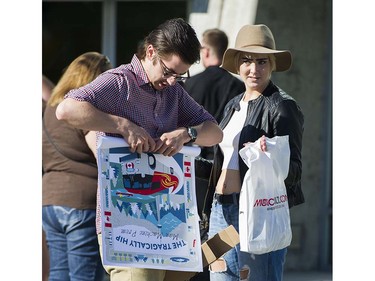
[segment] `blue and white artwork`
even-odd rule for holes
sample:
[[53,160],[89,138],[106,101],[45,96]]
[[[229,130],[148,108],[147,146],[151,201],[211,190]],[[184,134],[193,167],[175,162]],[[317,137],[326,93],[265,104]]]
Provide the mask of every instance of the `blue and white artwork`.
[[197,210],[195,191],[194,159],[200,152],[200,147],[185,147],[178,153],[172,157],[167,157],[160,154],[146,153],[131,153],[125,141],[120,138],[101,136],[98,143],[98,160],[100,203],[101,208],[102,226],[103,264],[113,266],[128,266],[135,267],[198,272],[202,270],[201,243],[199,229],[199,216]]

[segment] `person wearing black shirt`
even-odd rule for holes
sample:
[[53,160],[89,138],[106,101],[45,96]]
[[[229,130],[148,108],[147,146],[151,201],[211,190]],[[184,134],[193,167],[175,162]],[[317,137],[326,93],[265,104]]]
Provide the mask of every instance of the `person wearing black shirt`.
[[[217,122],[220,123],[225,104],[235,96],[245,91],[245,86],[243,82],[226,70],[220,67],[224,53],[228,46],[228,38],[225,32],[219,29],[215,28],[206,30],[202,35],[200,56],[205,70],[191,77],[185,81],[184,86],[187,92],[212,115],[216,118]],[[201,217],[201,233],[202,243],[207,240],[208,222],[207,216],[203,214],[205,199],[213,158],[213,147],[201,147],[201,153],[197,158],[195,162],[196,191],[198,210]],[[209,277],[206,268],[205,271],[194,276],[191,280],[197,281],[200,280],[207,280]]]

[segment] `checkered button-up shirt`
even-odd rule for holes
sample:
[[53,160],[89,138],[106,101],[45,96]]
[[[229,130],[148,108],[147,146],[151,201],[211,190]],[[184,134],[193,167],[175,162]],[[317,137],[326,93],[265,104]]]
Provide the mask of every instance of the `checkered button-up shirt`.
[[[205,121],[210,120],[216,123],[215,118],[208,113],[202,106],[195,102],[179,83],[159,91],[154,90],[151,85],[141,63],[138,58],[134,55],[130,64],[122,65],[114,69],[109,70],[99,76],[92,82],[80,88],[68,92],[65,98],[69,97],[76,100],[88,102],[100,110],[104,112],[126,118],[145,129],[149,133],[151,137],[156,138],[160,137],[163,133],[172,131],[180,127],[184,127],[197,125]],[[100,192],[98,192],[97,215],[97,232],[101,233],[101,217]],[[112,136],[119,136],[117,135],[101,132],[100,134]]]

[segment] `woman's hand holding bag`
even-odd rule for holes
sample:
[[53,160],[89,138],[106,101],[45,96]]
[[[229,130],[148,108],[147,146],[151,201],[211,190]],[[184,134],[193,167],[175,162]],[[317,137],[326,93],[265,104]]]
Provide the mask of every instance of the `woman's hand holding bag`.
[[260,147],[260,139],[254,143],[250,143],[240,150],[240,155],[249,168],[247,172],[241,189],[239,205],[239,223],[240,245],[241,251],[257,254],[261,254],[281,249],[290,245],[292,237],[288,201],[286,189],[284,182],[288,174],[290,157],[290,152],[288,136],[277,136],[273,138],[266,138],[267,151],[263,152]]

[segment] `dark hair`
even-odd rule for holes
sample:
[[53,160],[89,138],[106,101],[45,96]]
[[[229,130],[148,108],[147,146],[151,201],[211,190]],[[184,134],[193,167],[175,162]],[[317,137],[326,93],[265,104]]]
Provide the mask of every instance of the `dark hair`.
[[202,36],[203,37],[202,41],[212,48],[212,49],[216,55],[221,61],[228,46],[228,38],[225,32],[219,29],[215,28],[212,29],[209,29],[204,32]]
[[[176,19],[171,19],[161,24],[148,35],[144,40],[144,51],[150,43],[158,52],[159,56],[164,57],[174,54],[178,56],[184,63],[191,65],[200,60],[200,43],[193,28],[182,18],[174,18]],[[145,58],[145,50],[141,58]]]

